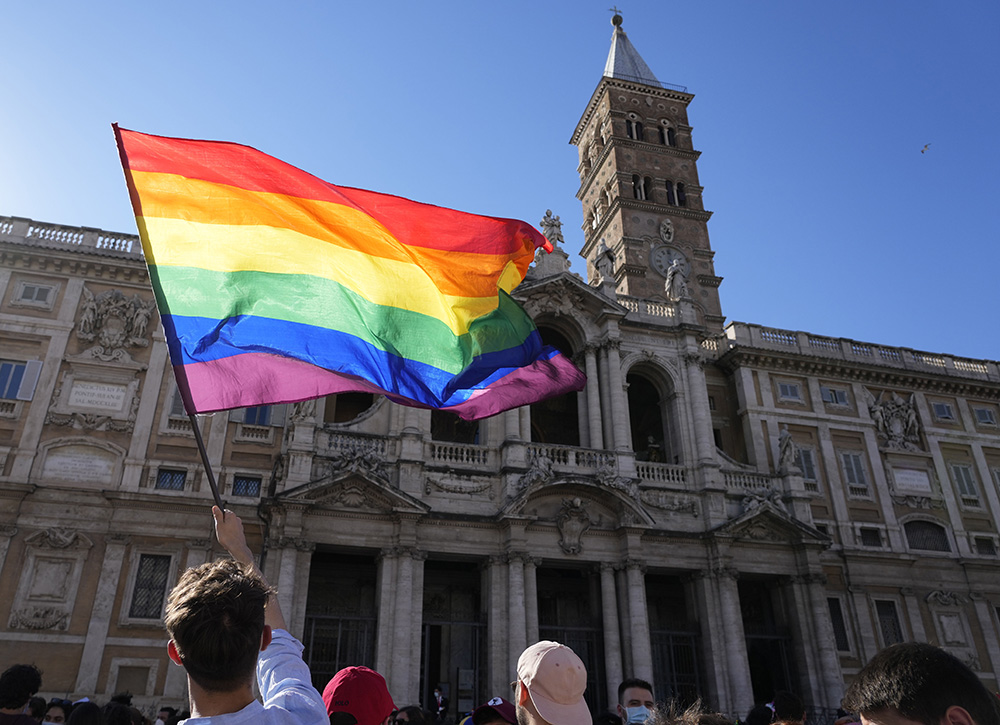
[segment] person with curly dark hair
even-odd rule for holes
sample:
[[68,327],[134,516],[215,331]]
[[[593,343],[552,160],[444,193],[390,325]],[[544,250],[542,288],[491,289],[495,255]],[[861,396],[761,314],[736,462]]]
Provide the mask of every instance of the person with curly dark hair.
[[31,698],[41,687],[41,673],[35,665],[17,664],[9,668],[0,675],[0,725],[37,725],[37,721],[24,711]]

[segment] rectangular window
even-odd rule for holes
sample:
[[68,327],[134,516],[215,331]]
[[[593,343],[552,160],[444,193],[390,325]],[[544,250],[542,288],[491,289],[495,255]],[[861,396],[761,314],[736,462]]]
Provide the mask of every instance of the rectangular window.
[[38,361],[22,361],[0,360],[0,399],[21,400],[31,400],[38,380],[42,363]]
[[882,548],[882,539],[880,529],[864,527],[860,529],[860,534],[861,544],[866,547]]
[[157,619],[161,617],[171,561],[171,557],[167,555],[156,555],[142,554],[139,560],[129,613],[129,617],[143,619]]
[[848,395],[846,390],[820,386],[822,400],[827,403],[844,406],[848,405]]
[[993,409],[989,408],[974,407],[973,410],[978,424],[982,425],[997,426],[997,421],[996,416]]
[[709,407],[710,411],[716,411],[716,402],[714,396],[708,396]]
[[857,496],[869,496],[868,484],[861,454],[857,453],[842,453],[841,458],[843,465],[845,479],[848,485],[849,494]]
[[995,557],[997,554],[997,550],[995,542],[992,538],[986,537],[977,537],[975,540],[976,548],[978,555]]
[[259,496],[261,487],[262,479],[259,477],[236,475],[233,481],[233,495],[238,496],[255,497]]
[[779,398],[784,399],[800,401],[801,399],[800,385],[793,383],[779,382]]
[[888,646],[892,644],[903,642],[904,638],[897,612],[895,602],[887,600],[875,600],[876,615],[883,642],[883,646]]
[[184,490],[186,478],[186,471],[182,470],[164,469],[158,469],[155,488],[162,490]]
[[246,408],[244,423],[250,425],[266,426],[270,424],[271,412],[271,406],[255,406]]
[[978,507],[980,504],[977,486],[974,473],[970,465],[964,464],[952,464],[951,468],[955,483],[963,504]]
[[48,286],[44,286],[31,284],[24,284],[21,289],[18,299],[19,302],[36,303],[40,305],[46,305],[49,299],[49,295],[53,288]]
[[841,606],[841,602],[839,598],[831,597],[828,602],[835,639],[836,647],[838,651],[850,651],[850,644],[846,625]]
[[953,408],[949,403],[936,402],[932,402],[932,408],[935,419],[942,420],[951,421],[955,419]]
[[818,480],[816,470],[814,451],[810,448],[798,448],[797,453],[798,460],[797,461],[799,467],[802,472],[803,479],[807,482],[815,482]]

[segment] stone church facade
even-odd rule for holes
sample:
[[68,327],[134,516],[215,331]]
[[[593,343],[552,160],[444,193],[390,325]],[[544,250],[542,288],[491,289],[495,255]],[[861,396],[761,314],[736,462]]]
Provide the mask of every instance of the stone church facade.
[[[1000,370],[997,363],[724,321],[687,110],[692,94],[659,82],[627,39],[617,17],[608,65],[571,138],[578,151],[587,281],[569,271],[559,219],[548,213],[541,224],[557,251],[540,257],[515,294],[535,320],[545,340],[572,355],[589,378],[585,390],[473,423],[357,393],[291,405],[249,408],[201,419],[207,450],[227,504],[241,516],[320,687],[342,666],[365,663],[385,674],[397,704],[424,702],[440,682],[457,713],[506,691],[522,648],[541,637],[567,642],[583,657],[591,676],[587,699],[595,713],[613,705],[620,680],[633,675],[653,681],[657,697],[702,698],[737,717],[781,688],[797,691],[815,711],[837,707],[845,684],[880,647],[901,640],[931,641],[957,654],[993,689],[1000,687],[1000,495]],[[162,613],[166,593],[183,569],[219,555],[208,509],[213,502],[189,421],[179,402],[137,237],[130,235],[0,216],[0,660],[36,662],[44,671],[45,694],[104,698],[127,689],[143,707],[184,702],[185,678],[166,658]]]

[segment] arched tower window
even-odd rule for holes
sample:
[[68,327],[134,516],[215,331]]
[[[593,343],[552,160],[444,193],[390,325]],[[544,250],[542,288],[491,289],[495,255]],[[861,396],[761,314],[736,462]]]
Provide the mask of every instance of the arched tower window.
[[676,186],[677,201],[677,205],[682,207],[686,207],[686,201],[685,186],[682,182],[678,182]]
[[[531,431],[531,442],[576,446],[580,445],[577,395],[576,391],[530,405]],[[558,331],[547,327],[539,327],[539,332],[544,344],[554,347],[562,352],[569,358],[574,352],[568,339]]]
[[645,191],[643,179],[638,174],[633,174],[632,178],[633,194],[634,198],[641,200],[645,199]]
[[643,177],[643,199],[648,200],[653,200],[653,183],[651,177]]
[[680,463],[680,454],[678,443],[672,438],[676,427],[672,424],[673,417],[672,404],[648,376],[640,372],[630,372],[626,377],[630,425],[632,437],[632,444],[637,460],[664,463]]
[[676,140],[676,131],[671,127],[666,128],[666,145],[674,147],[677,145]]
[[677,198],[675,192],[675,188],[673,182],[668,179],[665,184],[667,195],[667,203],[670,205],[677,206]]
[[626,122],[626,130],[628,138],[636,140],[643,140],[643,126],[641,122],[628,119]]

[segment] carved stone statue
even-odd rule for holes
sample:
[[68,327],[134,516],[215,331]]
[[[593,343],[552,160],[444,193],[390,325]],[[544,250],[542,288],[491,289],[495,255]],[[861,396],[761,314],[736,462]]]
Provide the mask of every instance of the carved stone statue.
[[108,290],[96,296],[85,286],[83,290],[83,307],[76,331],[77,337],[86,342],[92,342],[96,340],[105,352],[130,347],[147,347],[150,343],[148,335],[148,326],[155,307],[155,300],[144,300],[138,293],[128,299],[119,289]]
[[786,426],[782,426],[779,436],[778,473],[782,474],[786,474],[797,468],[797,449]]
[[920,426],[913,393],[908,400],[905,400],[895,392],[891,393],[888,400],[883,399],[883,391],[874,397],[867,390],[869,412],[876,428],[876,433],[882,447],[891,450],[902,450],[913,451],[920,450]]
[[308,399],[310,400],[300,401],[293,404],[290,418],[293,421],[301,421],[313,417],[315,413],[316,403],[316,399]]
[[553,460],[542,451],[538,451],[533,457],[526,472],[521,476],[519,480],[521,488],[526,488],[539,483],[544,483],[550,480],[553,476]]
[[671,262],[666,274],[665,291],[669,299],[676,301],[688,297],[688,289],[682,263],[679,258],[675,258]]
[[595,265],[601,282],[609,281],[613,283],[615,258],[614,252],[602,241],[595,259]]
[[561,230],[562,226],[559,215],[552,216],[552,210],[546,210],[545,216],[540,222],[544,236],[554,245],[565,241]]

